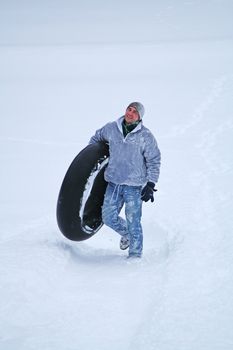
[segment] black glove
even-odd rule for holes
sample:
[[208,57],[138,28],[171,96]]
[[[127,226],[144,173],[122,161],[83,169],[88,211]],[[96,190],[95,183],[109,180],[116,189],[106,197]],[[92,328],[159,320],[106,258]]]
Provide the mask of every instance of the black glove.
[[152,193],[158,190],[154,189],[155,185],[153,182],[147,182],[147,183],[143,189],[142,188],[141,197],[142,201],[148,202],[147,201],[151,200],[151,202],[154,202],[154,193]]

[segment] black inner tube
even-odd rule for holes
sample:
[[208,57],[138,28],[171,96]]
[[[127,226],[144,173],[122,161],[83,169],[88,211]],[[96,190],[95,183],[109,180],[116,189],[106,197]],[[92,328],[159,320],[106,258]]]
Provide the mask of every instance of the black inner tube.
[[[107,184],[104,178],[104,171],[107,165],[109,154],[108,144],[101,142],[89,145],[82,150],[75,158],[68,169],[63,181],[59,194],[57,204],[57,222],[60,230],[65,237],[71,240],[78,241],[86,240],[95,234],[102,226],[102,206]],[[90,183],[90,178],[95,177],[91,185]],[[86,200],[84,194],[89,193]]]

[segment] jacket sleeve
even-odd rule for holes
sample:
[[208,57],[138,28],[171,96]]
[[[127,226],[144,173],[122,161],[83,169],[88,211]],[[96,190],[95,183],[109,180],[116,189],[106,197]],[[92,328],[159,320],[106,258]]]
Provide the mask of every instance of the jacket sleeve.
[[89,142],[89,144],[91,144],[99,142],[108,142],[108,129],[109,123],[107,124],[101,128],[97,130],[93,136],[91,138]]
[[147,180],[156,184],[158,181],[159,176],[160,172],[161,158],[161,154],[157,144],[157,142],[153,135],[150,133],[149,137],[146,140],[144,155],[147,172]]

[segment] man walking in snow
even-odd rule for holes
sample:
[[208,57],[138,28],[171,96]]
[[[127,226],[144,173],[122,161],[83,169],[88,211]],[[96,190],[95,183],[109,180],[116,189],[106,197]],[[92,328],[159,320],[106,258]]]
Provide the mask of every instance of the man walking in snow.
[[[141,223],[142,207],[142,201],[154,201],[154,197],[155,185],[158,181],[160,166],[160,152],[155,139],[150,130],[143,125],[142,118],[144,114],[144,106],[138,102],[131,102],[127,108],[124,116],[113,122],[108,123],[100,129],[96,131],[95,135],[90,139],[90,144],[101,141],[105,142],[109,144],[109,162],[105,171],[105,179],[108,183],[102,209],[102,218],[104,223],[121,235],[120,247],[123,251],[129,247],[129,257],[141,258],[143,247],[143,235]],[[125,214],[126,220],[118,215],[125,203]]]

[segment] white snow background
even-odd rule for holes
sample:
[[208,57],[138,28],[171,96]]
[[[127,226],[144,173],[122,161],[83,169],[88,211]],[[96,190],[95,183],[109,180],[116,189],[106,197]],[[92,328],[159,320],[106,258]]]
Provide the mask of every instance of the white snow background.
[[[233,234],[232,230],[233,194],[232,188],[233,106],[233,2],[225,0],[153,1],[106,0],[28,1],[0,0],[0,158],[1,162],[0,183],[0,350],[15,350],[233,350]],[[119,251],[119,236],[105,226],[92,238],[83,242],[72,242],[63,237],[56,224],[56,201],[65,172],[73,159],[87,143],[97,128],[123,115],[127,104],[135,100],[141,101],[145,106],[144,124],[150,128],[157,138],[162,155],[161,175],[154,203],[143,204],[144,256],[140,262],[130,263],[126,260],[127,252]]]

